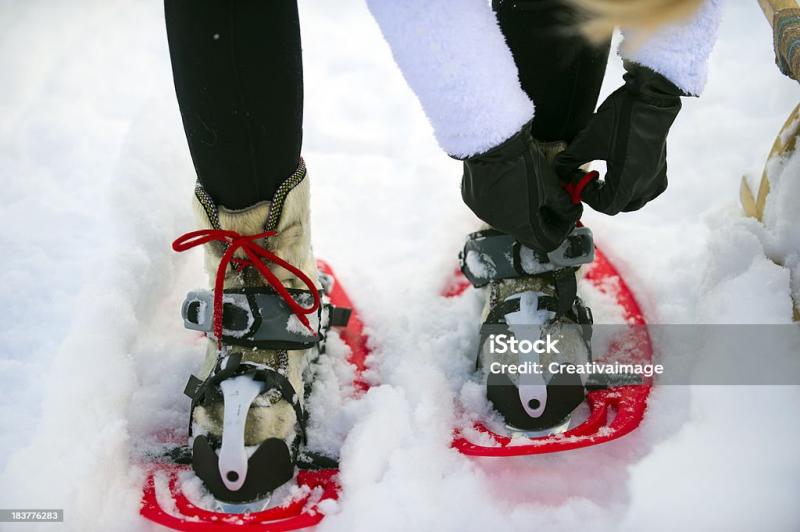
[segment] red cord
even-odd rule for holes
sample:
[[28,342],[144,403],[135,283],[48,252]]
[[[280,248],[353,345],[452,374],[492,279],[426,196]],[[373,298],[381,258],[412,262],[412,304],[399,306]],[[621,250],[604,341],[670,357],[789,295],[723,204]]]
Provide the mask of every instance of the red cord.
[[[225,272],[229,263],[233,263],[236,270],[240,271],[247,265],[254,266],[283,299],[305,327],[309,329],[316,337],[316,332],[311,326],[306,314],[310,314],[318,310],[320,306],[319,294],[312,280],[299,269],[257,244],[256,240],[278,235],[274,230],[254,235],[243,236],[234,231],[215,229],[206,229],[186,233],[172,243],[173,251],[180,252],[214,241],[221,241],[229,243],[220,260],[215,280],[214,297],[214,331],[218,346],[221,350],[223,295]],[[264,260],[275,264],[292,273],[305,284],[312,293],[314,301],[312,307],[303,307],[297,302],[265,264]],[[241,248],[248,258],[234,258],[233,254]]]
[[592,171],[585,173],[576,184],[570,183],[566,183],[562,185],[565,190],[570,196],[573,204],[580,204],[582,200],[582,193],[585,188],[591,181],[599,178],[599,173],[596,171]]

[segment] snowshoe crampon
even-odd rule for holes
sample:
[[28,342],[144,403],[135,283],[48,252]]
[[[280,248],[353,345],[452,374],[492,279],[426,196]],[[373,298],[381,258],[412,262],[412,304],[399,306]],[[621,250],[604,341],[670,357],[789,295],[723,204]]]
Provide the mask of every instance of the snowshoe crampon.
[[[498,434],[479,421],[469,428],[455,431],[452,446],[464,454],[475,456],[519,456],[557,452],[595,445],[619,438],[636,429],[643,419],[652,382],[649,378],[640,384],[622,385],[588,391],[586,398],[590,413],[583,422],[559,434],[533,438]],[[637,346],[634,352],[626,352],[629,361],[644,364],[651,363],[653,354],[652,344],[643,316],[632,292],[613,265],[599,250],[595,249],[595,258],[583,277],[600,291],[614,298],[630,328],[626,336],[619,344],[610,343],[609,350],[621,349],[620,344]],[[444,297],[456,297],[464,293],[472,283],[458,270],[453,279],[443,292]]]
[[[240,530],[285,531],[306,528],[319,523],[324,517],[319,505],[338,499],[339,487],[337,482],[338,468],[302,469],[295,476],[296,489],[283,502],[262,511],[252,511],[248,513],[225,513],[202,508],[193,502],[182,488],[182,477],[190,476],[191,466],[168,462],[150,464],[143,492],[140,513],[146,518],[156,523],[177,530],[198,531],[228,530],[235,528]],[[361,321],[357,313],[353,310],[345,326],[337,330],[340,336],[350,349],[349,362],[356,368],[354,386],[361,393],[369,387],[361,378],[369,352]],[[341,308],[354,309],[351,302],[328,264],[318,260],[318,269],[326,280],[328,294],[332,305]]]

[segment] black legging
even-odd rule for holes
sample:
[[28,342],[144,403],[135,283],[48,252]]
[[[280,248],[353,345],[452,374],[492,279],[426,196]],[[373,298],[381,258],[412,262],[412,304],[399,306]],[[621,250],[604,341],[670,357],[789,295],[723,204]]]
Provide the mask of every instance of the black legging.
[[238,209],[271,199],[278,185],[294,172],[299,162],[302,137],[303,81],[300,34],[296,0],[165,0],[165,15],[174,80],[185,131],[199,181],[216,202],[229,208]]
[[[199,181],[216,202],[229,208],[240,209],[271,198],[276,188],[298,167],[302,138],[303,85],[300,34],[296,0],[165,0],[166,23],[176,91],[186,134]],[[559,0],[494,0],[494,7],[518,68],[522,87],[536,104],[533,135],[541,141],[570,140],[584,127],[595,108],[605,69],[609,46],[594,48],[575,32],[575,15]]]
[[519,72],[521,86],[535,104],[535,114],[532,126],[532,133],[535,138],[543,142],[560,141],[570,142],[586,125],[594,111],[604,77],[611,41],[593,47],[577,32],[578,16],[563,0],[493,0],[493,5],[502,31],[510,48]]

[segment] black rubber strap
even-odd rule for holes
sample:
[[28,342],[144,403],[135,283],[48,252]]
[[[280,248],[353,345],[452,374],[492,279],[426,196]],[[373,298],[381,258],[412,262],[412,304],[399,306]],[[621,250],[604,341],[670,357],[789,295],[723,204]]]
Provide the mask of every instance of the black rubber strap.
[[[545,310],[553,313],[557,315],[562,315],[567,317],[577,324],[593,324],[593,318],[590,309],[582,304],[579,299],[575,299],[572,306],[567,310],[561,314],[559,314],[560,303],[558,298],[546,295],[539,295],[537,301],[537,310]],[[506,323],[505,315],[520,311],[520,300],[517,298],[512,298],[499,303],[491,308],[484,323],[491,324],[502,324]]]
[[[242,353],[234,353],[218,360],[216,366],[207,379],[204,381],[191,374],[183,393],[192,399],[192,411],[196,403],[201,402],[207,393],[211,390],[211,386],[233,376],[237,373],[241,362]],[[224,360],[227,363],[223,369],[221,365]]]
[[[322,332],[322,308],[307,316],[315,332],[309,331],[298,322],[296,327],[291,330],[286,326],[295,318],[292,311],[280,295],[268,287],[248,287],[244,288],[224,290],[222,320],[223,327],[222,342],[227,345],[234,345],[267,349],[278,349],[297,350],[311,348],[317,343]],[[186,328],[203,332],[213,336],[214,310],[213,290],[193,290],[187,295],[182,307],[182,314]],[[307,307],[313,303],[313,294],[306,290],[286,288],[300,306]]]
[[471,233],[459,255],[461,270],[467,279],[476,287],[482,287],[496,280],[545,275],[561,269],[575,269],[581,265],[591,263],[594,259],[593,235],[587,227],[576,227],[560,246],[547,254],[543,254],[525,246],[508,234],[492,229]]
[[506,323],[506,315],[520,311],[520,300],[516,298],[505,300],[491,307],[486,319],[484,323],[499,324]]
[[194,375],[190,375],[189,379],[186,385],[183,394],[193,400],[198,394],[204,383],[203,381]]
[[349,321],[350,317],[352,313],[352,309],[343,307],[335,307],[331,305],[329,308],[329,325],[337,327],[345,327]]
[[557,315],[566,315],[572,308],[577,296],[577,283],[575,275],[575,270],[571,268],[564,268],[552,272],[552,276],[556,292],[557,306]]
[[[222,381],[238,375],[252,374],[255,379],[265,383],[265,393],[272,389],[276,389],[284,400],[291,405],[295,412],[302,442],[306,443],[306,416],[300,401],[300,396],[286,377],[272,368],[257,366],[247,362],[241,363],[242,353],[234,353],[220,360],[211,375],[204,382],[192,374],[183,392],[192,399],[191,412],[193,412],[196,406],[207,399],[212,399],[220,395],[218,384]],[[227,359],[224,369],[220,365]],[[189,433],[191,436],[191,420]]]
[[257,368],[254,374],[262,379],[266,386],[267,390],[272,389],[276,389],[280,392],[283,399],[292,406],[295,412],[302,443],[306,443],[306,420],[305,413],[302,408],[299,395],[290,382],[287,377],[270,368]]

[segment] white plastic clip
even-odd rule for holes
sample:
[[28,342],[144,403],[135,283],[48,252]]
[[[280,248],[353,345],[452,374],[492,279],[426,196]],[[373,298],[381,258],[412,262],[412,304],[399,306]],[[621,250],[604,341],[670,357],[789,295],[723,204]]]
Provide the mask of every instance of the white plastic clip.
[[220,384],[224,399],[224,418],[221,445],[218,464],[220,475],[227,489],[235,492],[241,488],[246,478],[248,465],[248,458],[244,443],[247,414],[252,403],[262,390],[262,383],[254,380],[251,376],[243,375],[224,380]]

